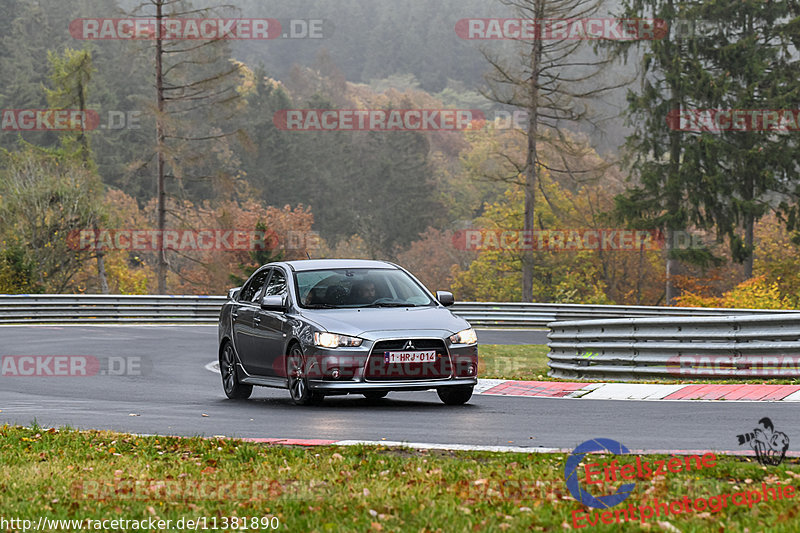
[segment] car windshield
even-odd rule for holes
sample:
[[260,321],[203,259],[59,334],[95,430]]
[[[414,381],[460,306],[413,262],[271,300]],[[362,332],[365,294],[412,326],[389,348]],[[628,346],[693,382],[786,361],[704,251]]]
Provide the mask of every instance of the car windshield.
[[301,305],[307,308],[340,308],[432,306],[436,303],[430,298],[417,282],[401,270],[393,269],[333,269],[295,272],[295,277]]

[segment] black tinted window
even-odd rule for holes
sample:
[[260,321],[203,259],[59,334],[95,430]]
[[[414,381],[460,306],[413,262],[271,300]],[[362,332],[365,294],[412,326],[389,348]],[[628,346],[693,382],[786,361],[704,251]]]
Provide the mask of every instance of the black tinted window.
[[390,306],[423,306],[434,305],[434,303],[416,282],[403,271],[395,269],[334,269],[297,272],[296,277],[301,305],[306,306],[360,307],[379,304]]
[[267,269],[259,272],[250,279],[240,293],[239,301],[248,302],[256,302],[258,296],[268,277],[271,270]]
[[273,276],[270,280],[264,296],[271,296],[284,294],[287,289],[285,274],[281,270],[276,268],[273,272]]

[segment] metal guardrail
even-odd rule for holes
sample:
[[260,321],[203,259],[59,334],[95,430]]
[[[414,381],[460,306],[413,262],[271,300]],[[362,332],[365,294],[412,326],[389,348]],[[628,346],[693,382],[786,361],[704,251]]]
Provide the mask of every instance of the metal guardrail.
[[173,323],[217,323],[221,307],[227,299],[221,296],[184,296],[84,295],[0,295],[0,324],[75,323],[156,323],[162,322]]
[[549,376],[570,379],[606,379],[623,380],[651,378],[685,379],[689,377],[705,378],[716,377],[789,378],[800,377],[800,313],[785,313],[772,315],[627,319],[555,322],[550,324],[549,344]]
[[[160,296],[74,295],[0,295],[0,324],[73,323],[159,323],[216,323],[221,307],[226,300],[225,296]],[[502,303],[460,302],[450,308],[453,312],[469,321],[473,326],[514,327],[546,327],[549,322],[588,319],[634,318],[638,317],[752,315],[756,314],[777,315],[787,311],[735,309],[692,308],[533,303]]]
[[450,307],[454,313],[470,322],[473,326],[527,327],[546,327],[550,322],[596,319],[678,316],[709,316],[742,315],[749,316],[754,314],[775,315],[789,312],[784,310],[767,310],[675,307],[599,305],[539,303],[504,303],[462,302]]

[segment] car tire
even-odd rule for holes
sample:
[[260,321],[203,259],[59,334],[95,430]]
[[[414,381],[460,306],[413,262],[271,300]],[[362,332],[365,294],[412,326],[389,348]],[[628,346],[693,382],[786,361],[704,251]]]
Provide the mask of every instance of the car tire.
[[322,394],[311,391],[308,386],[308,379],[305,370],[305,361],[303,352],[299,345],[295,344],[290,347],[286,365],[287,383],[292,401],[297,405],[310,405],[320,403],[324,397]]
[[445,387],[437,389],[438,396],[445,405],[463,405],[469,401],[473,393],[473,386],[467,387]]
[[221,351],[219,357],[219,364],[222,380],[224,392],[229,399],[243,400],[247,399],[251,396],[253,389],[253,385],[240,384],[236,367],[236,357],[234,349],[230,342],[226,342]]
[[389,391],[369,391],[371,392],[367,392],[363,393],[363,395],[366,399],[371,400],[378,400],[383,398],[387,396],[388,392]]

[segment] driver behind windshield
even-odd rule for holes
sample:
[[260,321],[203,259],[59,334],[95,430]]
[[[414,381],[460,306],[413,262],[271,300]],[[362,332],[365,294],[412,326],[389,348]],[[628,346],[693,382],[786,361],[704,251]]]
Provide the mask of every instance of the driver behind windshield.
[[354,283],[351,290],[351,299],[353,304],[372,304],[376,299],[376,290],[375,283],[370,280],[362,280],[362,281]]

